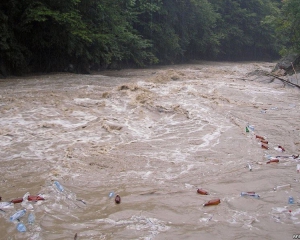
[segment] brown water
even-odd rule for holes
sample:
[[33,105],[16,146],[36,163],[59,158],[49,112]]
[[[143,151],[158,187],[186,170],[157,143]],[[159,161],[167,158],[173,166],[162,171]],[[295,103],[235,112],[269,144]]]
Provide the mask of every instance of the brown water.
[[[299,175],[296,170],[299,159],[281,157],[279,163],[266,164],[268,156],[289,156],[300,153],[300,91],[277,82],[267,83],[257,76],[255,81],[246,74],[255,70],[271,71],[275,63],[229,63],[201,62],[193,64],[150,69],[111,71],[90,75],[60,74],[1,80],[0,85],[0,169],[1,173],[0,182],[2,201],[8,201],[22,196],[28,192],[32,195],[42,194],[46,201],[19,203],[1,212],[0,239],[73,239],[76,232],[79,239],[284,239],[292,239],[293,234],[300,234],[300,196]],[[27,208],[27,214],[19,220],[27,226],[27,233],[19,233],[16,229],[17,222],[9,222],[9,217],[18,210]],[[261,148],[255,134],[265,137],[269,142],[269,151]],[[214,198],[220,198],[222,202],[218,206],[203,207],[204,202]],[[260,195],[260,199],[239,196],[242,191],[254,191]],[[112,190],[121,196],[121,204],[115,204],[114,199],[107,197]],[[34,212],[36,219],[33,225],[27,224],[28,212]],[[66,190],[60,193],[54,184],[54,180],[59,181]],[[211,195],[197,195],[197,188],[205,188]],[[291,184],[292,188],[273,190],[277,185]],[[283,154],[275,149],[279,144],[287,150]],[[246,132],[247,123],[254,127],[254,131]],[[293,195],[295,204],[288,204],[288,197]],[[251,164],[252,172],[246,165]]]

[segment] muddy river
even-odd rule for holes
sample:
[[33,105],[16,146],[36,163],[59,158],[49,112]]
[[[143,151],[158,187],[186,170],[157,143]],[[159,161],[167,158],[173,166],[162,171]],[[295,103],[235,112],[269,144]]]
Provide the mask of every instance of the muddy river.
[[[91,75],[81,75],[61,73],[0,80],[0,194],[2,201],[0,216],[0,239],[157,239],[293,239],[293,234],[300,234],[300,174],[296,171],[300,160],[297,156],[300,152],[300,91],[277,81],[267,82],[261,77],[248,74],[254,71],[271,71],[276,63],[260,62],[229,63],[225,62],[199,62],[187,65],[174,65],[160,68],[98,72]],[[13,221],[9,221],[12,214],[26,208],[26,214]],[[202,205],[212,199],[220,199],[220,204],[211,206]],[[41,201],[28,201],[27,194],[43,197]],[[25,196],[23,202],[14,204],[4,203]],[[19,232],[16,226],[23,222],[27,232]],[[28,215],[34,213],[35,221],[29,225]],[[206,190],[210,195],[197,194],[199,188]],[[59,191],[54,181],[61,184],[65,191]],[[259,197],[253,193],[248,196],[241,196],[241,192],[255,192]],[[114,203],[117,193],[121,198],[121,204]],[[266,143],[262,143],[258,136],[262,137]],[[289,203],[289,197],[293,197],[293,203]]]

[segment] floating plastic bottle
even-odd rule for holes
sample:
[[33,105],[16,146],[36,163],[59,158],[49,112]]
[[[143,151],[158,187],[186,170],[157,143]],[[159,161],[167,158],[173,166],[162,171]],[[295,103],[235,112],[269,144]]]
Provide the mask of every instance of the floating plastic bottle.
[[260,142],[264,144],[268,144],[268,141],[266,140],[261,139]]
[[274,191],[281,189],[284,189],[291,188],[291,184],[287,184],[283,185],[280,185],[273,188]]
[[282,152],[285,152],[285,148],[283,148],[283,147],[279,145],[278,148],[281,149]]
[[254,192],[241,192],[241,194],[239,195],[244,196],[250,196],[256,198],[260,198],[260,196]]
[[13,203],[14,203],[14,204],[23,202],[23,198],[16,198],[10,201]]
[[25,215],[26,211],[26,209],[22,209],[24,210],[20,210],[18,211],[10,217],[10,221],[12,222],[20,218]]
[[0,202],[0,209],[4,208],[8,208],[13,207],[13,203],[11,202]]
[[300,164],[297,164],[297,171],[299,174],[300,170]]
[[220,199],[213,199],[211,200],[210,200],[204,204],[202,205],[205,206],[209,206],[216,205],[220,204]]
[[290,204],[294,204],[294,199],[291,195],[288,200],[289,205]]
[[248,162],[248,165],[249,171],[252,171],[252,167]]
[[202,195],[209,195],[208,191],[207,191],[203,189],[197,189],[197,193],[201,194]]
[[24,193],[23,200],[21,203],[21,206],[24,208],[29,209],[33,209],[33,205],[29,203],[28,198],[28,197],[30,194],[28,191],[25,195]]
[[268,144],[260,143],[261,147],[262,148],[268,150],[270,148],[266,145]]
[[112,190],[109,194],[109,198],[112,198],[115,194]]
[[246,125],[246,131],[248,134],[249,130],[248,127]]
[[265,155],[265,158],[270,159],[274,158],[270,155]]
[[121,201],[121,199],[119,195],[116,195],[115,200],[115,201],[118,205]]
[[247,127],[249,130],[253,132],[254,130],[254,126],[248,124]]
[[38,195],[37,196],[31,195],[28,196],[28,201],[34,201],[37,202],[35,201],[46,200],[44,198]]
[[280,145],[276,147],[273,148],[276,150],[280,152],[284,152],[286,150],[281,146]]
[[263,140],[265,140],[265,138],[261,136],[257,135],[256,134],[256,138]]
[[271,160],[267,161],[267,164],[274,163],[278,163],[279,161],[279,159],[269,159]]
[[21,232],[26,232],[26,226],[22,223],[18,223],[17,228],[18,231]]
[[28,217],[28,222],[29,224],[33,224],[35,221],[35,217],[34,213],[30,213]]
[[54,183],[59,191],[62,192],[64,191],[64,189],[62,185],[57,181],[54,181]]
[[291,156],[295,159],[298,159],[299,158],[299,154],[297,155],[293,155]]

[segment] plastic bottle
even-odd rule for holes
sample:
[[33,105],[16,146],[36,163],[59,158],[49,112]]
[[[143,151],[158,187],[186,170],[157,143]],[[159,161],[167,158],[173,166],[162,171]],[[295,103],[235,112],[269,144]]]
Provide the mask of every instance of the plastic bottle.
[[10,217],[10,221],[12,222],[20,218],[25,215],[26,211],[26,209],[22,209],[24,210],[20,210],[18,211]]
[[261,136],[257,135],[256,134],[256,138],[263,140],[265,140],[265,138]]
[[13,207],[13,203],[11,202],[0,202],[0,209],[4,208],[8,208]]
[[202,205],[205,206],[209,206],[216,205],[220,204],[220,199],[213,199],[209,201]]
[[54,183],[59,191],[62,192],[64,191],[64,189],[62,185],[57,181],[54,181]]
[[248,165],[249,171],[252,171],[252,167],[248,162]]
[[28,201],[36,201],[34,202],[41,200],[46,200],[44,198],[38,195],[37,196],[31,195],[28,196]]
[[254,126],[248,124],[247,126],[249,130],[253,132],[254,130]]
[[116,195],[115,200],[115,201],[118,205],[119,203],[120,205],[121,199],[119,195]]
[[261,138],[260,142],[264,144],[268,144],[268,141],[266,140],[262,140]]
[[34,213],[30,213],[28,217],[28,222],[29,224],[33,224],[35,221],[35,217]]
[[261,147],[262,148],[268,150],[269,148],[266,144],[260,143]]
[[109,194],[109,198],[112,198],[115,194],[112,190]]
[[299,174],[300,170],[300,164],[297,164],[297,171]]
[[286,149],[281,146],[278,146],[279,150],[280,148],[283,153],[285,150]]
[[269,159],[271,160],[267,161],[267,164],[274,163],[278,163],[279,161],[279,159]]
[[294,199],[291,195],[288,200],[289,205],[290,204],[293,204],[294,203]]
[[14,204],[23,202],[23,198],[16,198],[10,201],[13,203],[14,203]]
[[280,185],[273,188],[274,192],[275,191],[280,189],[291,188],[291,184],[287,184],[283,185]]
[[274,158],[270,155],[265,154],[265,158],[269,159],[268,160],[272,158]]
[[256,198],[260,198],[260,196],[254,192],[241,192],[241,196],[250,196]]
[[201,194],[202,195],[209,195],[209,194],[206,190],[202,189],[197,189],[197,193]]
[[18,231],[21,232],[26,232],[26,226],[22,223],[18,223],[17,228]]

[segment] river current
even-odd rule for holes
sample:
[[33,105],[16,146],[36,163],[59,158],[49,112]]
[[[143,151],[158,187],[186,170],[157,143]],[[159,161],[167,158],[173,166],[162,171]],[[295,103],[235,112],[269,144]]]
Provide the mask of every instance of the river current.
[[[3,203],[27,194],[39,195],[46,200],[37,202],[25,201],[7,206],[0,211],[0,239],[76,239],[95,239],[279,239],[292,239],[294,234],[300,234],[300,175],[296,170],[300,160],[297,156],[300,152],[300,91],[278,81],[264,81],[264,77],[254,76],[248,73],[272,70],[276,63],[262,62],[198,62],[193,64],[168,66],[149,69],[128,69],[117,71],[106,71],[85,75],[61,73],[0,80],[0,194]],[[18,220],[26,226],[26,232],[18,232],[16,228],[18,221],[10,222],[8,218],[21,209],[27,209],[26,214]],[[220,204],[204,207],[203,203],[216,198],[220,198]],[[241,192],[255,192],[261,197],[241,196]],[[28,213],[35,213],[34,224],[28,224]],[[264,138],[268,149],[262,148],[258,135]],[[53,181],[58,181],[65,189],[61,193],[57,188]],[[198,187],[208,191],[209,195],[197,194]],[[116,205],[114,198],[117,193],[121,196],[121,203]],[[278,159],[279,162],[267,164],[271,159]],[[288,203],[290,195],[294,200],[293,204]],[[115,195],[110,198],[110,191]]]

